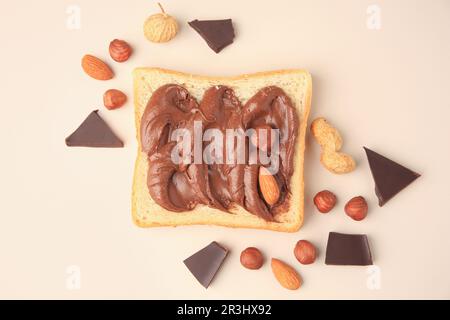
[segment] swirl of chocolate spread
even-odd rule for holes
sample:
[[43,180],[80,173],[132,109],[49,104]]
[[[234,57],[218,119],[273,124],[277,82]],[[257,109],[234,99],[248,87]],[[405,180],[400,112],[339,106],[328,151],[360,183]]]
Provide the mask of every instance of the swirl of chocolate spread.
[[[293,166],[298,127],[298,117],[290,99],[281,88],[273,86],[261,88],[243,107],[231,88],[224,86],[214,86],[206,90],[200,104],[181,85],[169,84],[157,89],[149,100],[141,120],[140,134],[142,151],[147,154],[149,167],[147,178],[147,184],[149,192],[154,201],[169,211],[181,212],[192,210],[199,204],[205,205],[227,212],[236,205],[244,207],[248,211],[268,221],[273,221],[275,213],[287,211],[289,205],[290,179],[294,170]],[[222,160],[226,157],[227,153],[237,155],[239,144],[234,144],[234,150],[227,150],[225,140],[227,130],[239,130],[243,132],[248,129],[266,128],[279,129],[279,149],[276,155],[280,161],[279,171],[274,175],[279,186],[281,196],[277,203],[271,206],[265,202],[260,193],[258,183],[260,163],[248,163],[248,151],[245,151],[245,163],[211,162],[198,164],[193,162],[193,153],[189,164],[175,164],[170,156],[177,142],[169,140],[175,129],[187,129],[191,134],[191,151],[194,146],[194,122],[201,122],[203,133],[209,129],[220,130],[224,138]],[[244,148],[247,150],[248,143],[247,139]],[[202,148],[205,149],[206,144],[202,143]]]

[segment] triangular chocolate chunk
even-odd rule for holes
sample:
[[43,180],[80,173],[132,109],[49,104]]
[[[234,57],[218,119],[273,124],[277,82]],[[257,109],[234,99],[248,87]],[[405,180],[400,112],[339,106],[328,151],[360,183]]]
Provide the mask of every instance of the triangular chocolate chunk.
[[222,20],[195,20],[188,22],[191,27],[199,33],[201,37],[205,40],[210,48],[217,53],[227,46],[232,43],[235,35],[234,30],[231,19],[226,19]]
[[191,256],[184,261],[184,263],[189,270],[202,285],[207,289],[215,275],[219,269],[228,253],[228,250],[224,248],[214,241],[207,246]]
[[98,114],[98,110],[94,110],[89,115],[77,129],[68,137],[65,140],[67,146],[94,147],[119,148],[124,146],[123,142],[114,134],[110,128]]
[[379,206],[382,206],[393,197],[421,175],[375,152],[365,147],[364,147],[375,184],[375,191],[379,201]]

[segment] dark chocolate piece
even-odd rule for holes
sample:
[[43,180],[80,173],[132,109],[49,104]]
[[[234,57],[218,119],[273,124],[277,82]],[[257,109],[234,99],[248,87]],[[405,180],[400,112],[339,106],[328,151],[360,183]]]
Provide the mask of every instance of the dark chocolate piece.
[[213,241],[207,246],[199,251],[188,258],[184,260],[184,263],[189,270],[202,285],[207,289],[215,275],[219,269],[228,253],[228,250],[219,245],[217,242]]
[[372,258],[367,236],[358,234],[343,234],[334,232],[330,232],[327,244],[326,253],[325,264],[330,265],[373,265]]
[[114,134],[110,128],[98,114],[98,110],[94,110],[89,115],[77,129],[68,137],[65,140],[67,146],[94,147],[115,148],[119,148],[124,146],[123,142]]
[[232,43],[235,35],[234,30],[231,19],[217,20],[205,20],[201,21],[196,19],[190,22],[188,22],[191,27],[199,33],[201,37],[205,40],[210,48],[217,53],[227,46]]
[[382,206],[393,197],[421,175],[375,152],[365,147],[364,147],[372,174],[375,184],[375,192],[379,201],[379,206]]

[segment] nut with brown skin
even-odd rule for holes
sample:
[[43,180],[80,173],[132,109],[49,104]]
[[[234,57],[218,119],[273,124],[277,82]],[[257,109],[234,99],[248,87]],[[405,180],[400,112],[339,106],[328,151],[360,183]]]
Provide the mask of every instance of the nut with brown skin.
[[110,67],[106,63],[100,59],[92,55],[87,55],[83,56],[81,63],[82,68],[86,74],[93,78],[97,80],[108,80],[113,78],[114,74]]
[[262,254],[259,249],[258,249],[254,247],[249,247],[242,251],[240,257],[240,261],[242,265],[243,266],[248,269],[255,270],[260,269],[264,262],[264,259]]
[[259,185],[261,193],[266,203],[272,206],[277,203],[280,197],[280,189],[278,183],[276,179],[270,172],[267,168],[261,166],[259,170]]
[[109,90],[108,90],[104,93],[103,98],[104,106],[109,110],[111,110],[119,108],[124,105],[127,100],[127,96],[121,91],[116,89],[111,89]]
[[316,257],[316,250],[313,244],[306,240],[301,240],[296,243],[295,249],[294,247],[294,254],[297,260],[302,264],[311,264],[315,261]]
[[337,199],[335,195],[330,191],[326,190],[323,190],[316,194],[316,195],[313,200],[315,205],[317,208],[321,213],[327,213],[333,209],[336,203]]
[[278,259],[272,258],[271,263],[272,271],[275,277],[280,284],[282,286],[287,289],[291,290],[295,290],[299,288],[302,284],[302,279],[295,269]]
[[117,39],[115,39],[110,43],[109,47],[109,51],[111,58],[117,62],[123,62],[128,60],[132,53],[132,49],[129,44],[125,41]]
[[356,221],[360,221],[364,219],[367,215],[368,209],[368,205],[365,199],[361,196],[357,196],[348,201],[344,209],[347,215]]

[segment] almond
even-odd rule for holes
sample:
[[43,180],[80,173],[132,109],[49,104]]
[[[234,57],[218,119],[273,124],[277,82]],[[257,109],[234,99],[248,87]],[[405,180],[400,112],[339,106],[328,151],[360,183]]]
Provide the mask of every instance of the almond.
[[95,79],[100,80],[108,80],[113,78],[114,74],[108,65],[100,59],[94,56],[90,55],[85,55],[82,59],[82,67],[86,74]]
[[282,261],[278,259],[272,258],[271,263],[272,271],[275,277],[282,286],[287,289],[294,290],[299,289],[302,283],[302,280],[300,276],[296,271],[296,270]]
[[262,166],[261,166],[259,170],[259,185],[261,193],[266,203],[272,206],[279,200],[280,194],[280,190],[277,182],[274,176],[270,173],[268,169]]

